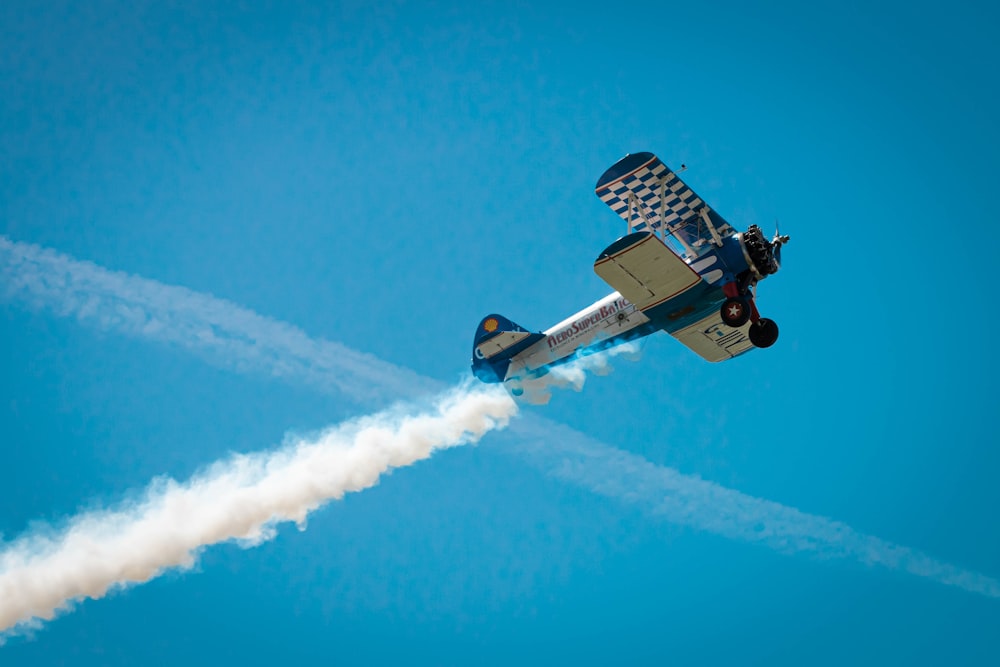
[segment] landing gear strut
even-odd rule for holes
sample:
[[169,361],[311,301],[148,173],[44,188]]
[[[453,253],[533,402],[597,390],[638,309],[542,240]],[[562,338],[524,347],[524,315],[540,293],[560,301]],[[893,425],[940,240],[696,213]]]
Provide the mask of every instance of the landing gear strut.
[[727,297],[720,309],[720,315],[723,322],[730,327],[737,328],[741,327],[749,321],[753,322],[748,331],[748,335],[751,342],[755,347],[764,348],[772,346],[778,338],[778,327],[773,320],[761,317],[756,307],[751,289],[755,283],[749,275],[737,282],[732,282],[724,286],[724,290]]
[[761,317],[755,304],[756,286],[757,282],[778,271],[780,267],[780,249],[789,240],[788,236],[782,236],[776,227],[774,236],[769,242],[758,225],[750,225],[746,232],[738,236],[747,268],[735,276],[730,274],[729,279],[722,287],[726,298],[720,309],[720,316],[723,322],[730,327],[739,328],[745,326],[748,320],[752,322],[748,330],[749,341],[756,347],[765,348],[772,346],[778,338],[778,327],[773,320]]

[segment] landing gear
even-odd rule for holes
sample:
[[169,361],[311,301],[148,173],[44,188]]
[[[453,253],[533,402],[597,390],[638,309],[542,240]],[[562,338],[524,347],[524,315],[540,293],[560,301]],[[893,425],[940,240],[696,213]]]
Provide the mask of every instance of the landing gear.
[[720,315],[723,322],[730,327],[737,328],[743,327],[749,320],[753,322],[748,331],[749,340],[755,347],[764,348],[769,347],[775,343],[778,337],[778,327],[774,321],[760,316],[755,305],[752,290],[754,283],[750,282],[749,275],[738,283],[734,282],[723,287],[727,296],[720,309]]
[[776,342],[779,333],[777,325],[774,321],[767,318],[759,318],[750,328],[748,333],[751,343],[758,348],[768,348]]
[[[780,249],[789,240],[787,236],[781,236],[777,229],[773,238],[769,242],[758,225],[751,225],[746,231],[738,236],[746,265],[746,269],[735,275],[729,273],[725,282],[721,285],[725,298],[720,310],[720,317],[723,323],[730,327],[746,330],[749,340],[755,347],[764,348],[772,346],[778,338],[778,327],[773,320],[761,317],[755,302],[757,282],[776,272],[780,269]],[[746,327],[748,321],[753,323]]]
[[720,312],[721,317],[724,323],[733,328],[738,328],[744,325],[751,317],[751,307],[746,299],[739,297],[730,297],[725,300],[721,307]]

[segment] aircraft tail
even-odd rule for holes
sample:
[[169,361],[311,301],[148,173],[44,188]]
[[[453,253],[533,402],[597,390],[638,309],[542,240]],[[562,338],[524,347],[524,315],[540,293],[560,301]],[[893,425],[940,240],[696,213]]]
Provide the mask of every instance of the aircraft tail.
[[473,374],[483,382],[496,383],[504,381],[513,356],[545,337],[543,333],[533,333],[500,315],[492,314],[483,318],[476,330],[473,347],[472,368]]

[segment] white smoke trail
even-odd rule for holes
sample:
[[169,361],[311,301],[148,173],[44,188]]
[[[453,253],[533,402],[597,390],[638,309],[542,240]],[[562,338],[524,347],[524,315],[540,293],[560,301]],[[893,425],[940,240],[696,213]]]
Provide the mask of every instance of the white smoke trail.
[[275,523],[293,521],[303,527],[308,514],[328,501],[375,485],[383,473],[429,457],[436,450],[476,441],[489,431],[506,426],[518,407],[500,388],[462,386],[443,395],[430,411],[408,415],[399,408],[343,424],[312,438],[293,441],[276,452],[237,456],[214,465],[182,485],[171,479],[156,480],[140,503],[113,511],[91,512],[78,516],[55,535],[34,534],[7,545],[0,554],[0,631],[48,620],[80,598],[100,598],[113,588],[147,581],[170,568],[191,568],[203,547],[233,539],[252,546],[273,536]]
[[[0,237],[0,295],[122,334],[162,341],[188,349],[241,371],[257,371],[345,395],[362,404],[375,405],[389,397],[411,396],[428,388],[441,389],[441,383],[333,342],[313,339],[296,327],[273,320],[226,301],[119,272],[113,272],[54,251]],[[545,473],[604,496],[643,508],[650,516],[742,542],[759,544],[780,552],[846,560],[898,570],[989,597],[1000,598],[1000,583],[996,579],[938,561],[920,552],[867,535],[837,521],[749,495],[649,461],[596,441],[570,427],[530,414],[514,425],[507,437],[515,437],[509,450]]]
[[640,344],[636,341],[630,341],[614,347],[594,348],[579,352],[572,357],[570,361],[550,368],[546,374],[536,378],[527,379],[520,382],[523,393],[522,400],[533,405],[546,405],[551,399],[553,389],[572,389],[578,392],[582,391],[588,375],[605,376],[614,371],[610,361],[617,356],[632,361],[637,361],[640,356]]

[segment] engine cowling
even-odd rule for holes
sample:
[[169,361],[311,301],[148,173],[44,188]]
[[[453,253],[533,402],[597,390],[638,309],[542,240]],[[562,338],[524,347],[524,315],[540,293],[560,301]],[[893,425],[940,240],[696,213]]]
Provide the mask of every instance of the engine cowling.
[[780,266],[776,255],[776,251],[779,245],[768,240],[758,225],[750,225],[746,232],[742,236],[742,241],[746,256],[751,264],[751,268],[762,278],[777,272]]

